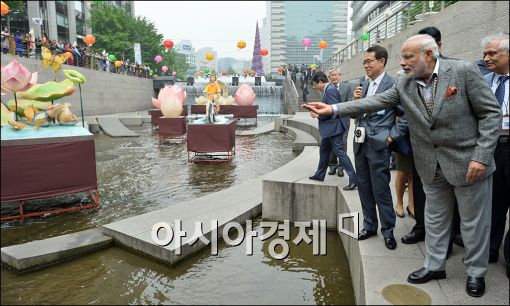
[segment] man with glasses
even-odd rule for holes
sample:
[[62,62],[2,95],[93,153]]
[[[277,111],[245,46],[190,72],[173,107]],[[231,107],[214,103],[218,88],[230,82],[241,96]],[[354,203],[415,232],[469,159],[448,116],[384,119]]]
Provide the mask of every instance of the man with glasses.
[[[358,190],[363,212],[363,228],[360,232],[358,239],[364,240],[377,234],[378,222],[377,210],[381,226],[381,232],[387,248],[393,251],[397,246],[393,233],[396,219],[390,187],[391,174],[389,169],[391,152],[388,146],[394,141],[398,141],[405,135],[407,128],[403,122],[396,123],[396,117],[399,112],[397,108],[389,105],[388,108],[375,112],[368,112],[357,116],[355,131],[361,128],[365,129],[365,138],[362,142],[354,138],[353,150],[355,157],[355,167],[358,178]],[[354,92],[354,99],[358,100],[363,97],[368,97],[389,90],[395,82],[395,78],[385,72],[388,55],[387,51],[384,47],[376,45],[367,49],[364,57],[363,66],[368,77],[361,87],[356,88]]]
[[400,78],[392,88],[381,94],[359,100],[333,105],[318,103],[306,104],[306,108],[320,115],[349,116],[376,111],[401,104],[404,108],[407,119],[416,167],[422,181],[427,200],[425,210],[426,244],[426,256],[424,267],[410,274],[407,279],[409,283],[420,284],[435,279],[446,279],[445,266],[455,198],[457,198],[466,254],[464,261],[465,268],[468,275],[466,286],[467,295],[480,298],[485,292],[485,275],[488,269],[492,191],[492,174],[496,168],[493,156],[502,122],[501,109],[494,94],[489,87],[475,64],[463,61],[439,59],[438,45],[430,35],[415,35],[405,41],[401,50],[401,66],[408,78]]
[[[503,120],[498,141],[494,155],[496,166],[496,170],[493,176],[494,181],[493,186],[492,212],[491,227],[489,261],[491,263],[498,262],[500,245],[503,239],[506,223],[507,223],[506,216],[508,212],[510,203],[508,195],[508,190],[510,190],[510,171],[509,144],[510,140],[509,133],[509,115],[510,111],[509,104],[509,37],[508,33],[499,33],[485,37],[481,43],[483,49],[483,59],[490,73],[484,76],[495,95],[497,99],[503,114]],[[510,248],[510,235],[507,230],[505,241],[504,251],[507,269],[507,277],[510,273],[510,264],[509,260]]]

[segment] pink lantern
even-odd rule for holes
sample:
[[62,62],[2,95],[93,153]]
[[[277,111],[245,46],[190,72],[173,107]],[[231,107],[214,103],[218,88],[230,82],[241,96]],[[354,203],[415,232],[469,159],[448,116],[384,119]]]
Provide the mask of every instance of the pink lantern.
[[155,56],[154,60],[159,63],[163,60],[162,56],[160,55],[156,55],[158,56]]
[[305,51],[306,51],[308,47],[312,45],[312,42],[310,38],[304,38],[303,40],[303,44],[305,47]]
[[185,100],[187,95],[185,91],[181,88],[178,86],[174,85],[172,86],[166,86],[161,89],[158,95],[158,98],[152,98],[152,102],[155,108],[156,108],[160,109],[162,105],[162,101],[170,97],[172,97],[172,99],[177,99],[181,104],[185,104]]
[[243,84],[241,85],[240,85],[236,92],[234,96],[236,103],[239,105],[247,106],[252,104],[255,99],[256,94],[255,93],[251,87],[247,84]]
[[172,76],[176,76],[177,72],[176,74],[176,71],[173,71],[172,74]]
[[181,87],[174,85],[169,87],[169,92],[172,94],[176,95],[179,100],[182,104],[185,104],[185,101],[187,94]]
[[162,67],[162,71],[166,73],[167,72],[169,68],[165,65],[165,66]]

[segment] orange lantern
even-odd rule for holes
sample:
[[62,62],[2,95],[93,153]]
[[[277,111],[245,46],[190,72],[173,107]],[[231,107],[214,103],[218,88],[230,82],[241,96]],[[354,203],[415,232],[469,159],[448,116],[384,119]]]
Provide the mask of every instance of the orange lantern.
[[9,6],[2,1],[1,2],[1,15],[4,15],[9,13]]
[[242,40],[241,40],[237,42],[237,47],[240,49],[242,49],[246,47],[246,42]]
[[248,69],[246,68],[243,69],[244,74],[247,74],[248,73]]
[[205,59],[209,61],[213,60],[214,57],[213,54],[207,53],[205,57],[207,58]]
[[260,55],[264,56],[268,55],[268,50],[264,49],[263,49],[259,51]]
[[86,35],[83,39],[83,40],[88,46],[92,46],[95,42],[95,37],[91,35]]
[[328,47],[328,45],[326,41],[321,40],[319,44],[319,48],[323,49]]

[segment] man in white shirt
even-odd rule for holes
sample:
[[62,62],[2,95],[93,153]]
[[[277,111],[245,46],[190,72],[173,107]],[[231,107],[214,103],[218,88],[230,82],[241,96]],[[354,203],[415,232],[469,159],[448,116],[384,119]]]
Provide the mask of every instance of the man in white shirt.
[[[503,116],[503,120],[497,145],[495,150],[494,157],[496,164],[496,170],[493,175],[493,184],[492,211],[490,245],[489,262],[493,263],[498,262],[500,245],[503,239],[506,222],[506,215],[508,211],[510,203],[508,199],[508,190],[510,190],[509,133],[508,127],[509,109],[509,34],[498,33],[484,38],[481,43],[484,55],[483,59],[490,73],[484,76],[492,90],[495,94],[502,111]],[[507,277],[509,274],[509,255],[510,249],[509,234],[507,231],[504,248],[507,267]]]

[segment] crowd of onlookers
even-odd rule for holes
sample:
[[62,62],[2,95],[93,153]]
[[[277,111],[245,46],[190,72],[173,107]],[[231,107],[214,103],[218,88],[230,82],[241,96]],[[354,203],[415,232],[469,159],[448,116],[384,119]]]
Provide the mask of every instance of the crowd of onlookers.
[[[54,56],[56,55],[68,52],[72,55],[67,58],[65,64],[119,74],[147,78],[151,78],[150,67],[146,65],[133,63],[128,60],[118,60],[110,61],[106,52],[101,53],[91,50],[85,45],[65,43],[55,40],[49,40],[45,35],[41,38],[37,36],[33,37],[29,32],[22,36],[19,32],[10,33],[6,27],[1,33],[1,39],[2,53],[16,55],[22,57],[40,59],[42,58],[42,47],[48,48]],[[119,61],[120,65],[117,67],[114,65],[115,61]]]

